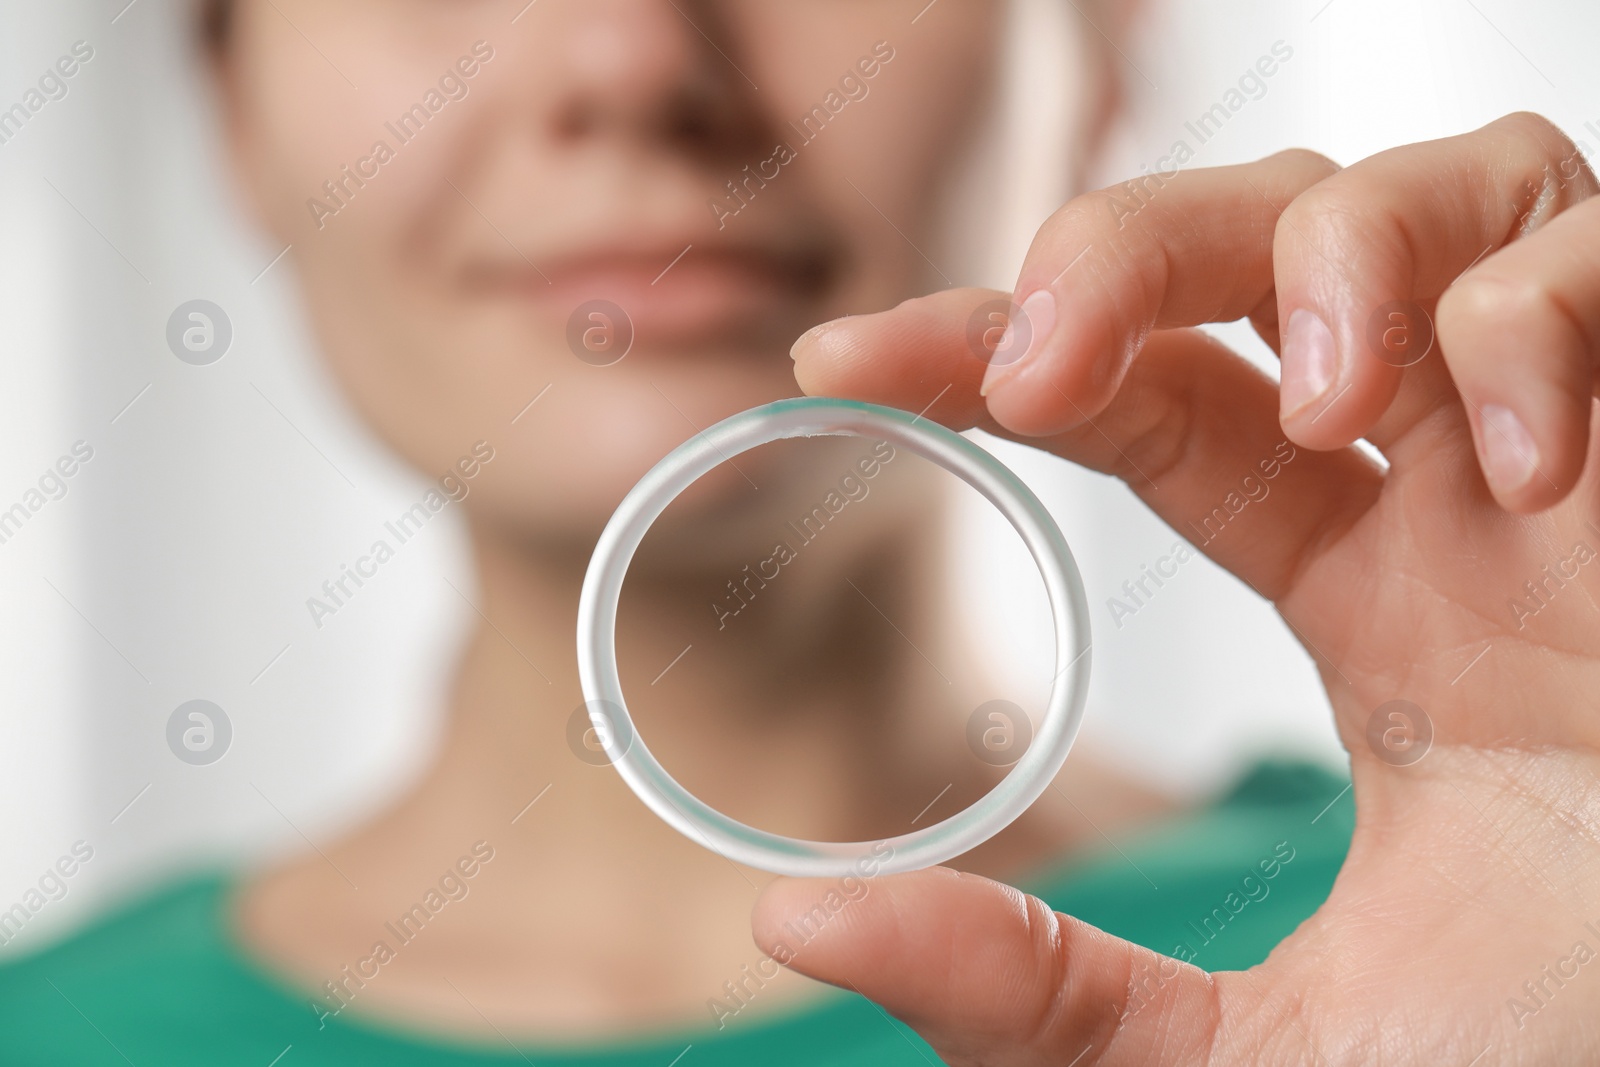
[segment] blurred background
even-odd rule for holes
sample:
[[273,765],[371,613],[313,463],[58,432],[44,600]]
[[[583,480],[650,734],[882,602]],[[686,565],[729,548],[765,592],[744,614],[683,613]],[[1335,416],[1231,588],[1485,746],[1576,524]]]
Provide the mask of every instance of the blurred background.
[[[418,770],[439,727],[441,695],[474,595],[457,512],[428,524],[350,605],[316,625],[305,604],[425,488],[372,440],[323,378],[296,312],[286,249],[265,245],[238,216],[218,167],[212,120],[178,0],[0,4],[0,109],[18,102],[63,55],[77,57],[77,71],[24,122],[0,120],[0,862],[0,909],[10,905],[79,840],[95,857],[3,953],[38,946],[107,900],[182,866],[298,848],[369,814]],[[1195,167],[1236,162],[1300,144],[1349,163],[1388,146],[1465,131],[1515,109],[1537,110],[1561,124],[1592,158],[1600,143],[1600,6],[1499,0],[1298,0],[1208,5],[1152,0],[1120,50],[1129,106],[1089,176],[1095,186],[1153,170],[1183,141]],[[1278,751],[1343,764],[1310,661],[1266,605],[1203,559],[1190,560],[1132,615],[1107,606],[1177,541],[1117,483],[1017,447],[987,441],[1055,511],[1088,581],[1095,641],[1090,705],[1081,742],[1158,787],[1188,797],[1216,788],[1252,756]],[[1077,116],[1064,65],[1101,29],[1069,0],[1016,0],[1006,87],[936,260],[954,282],[1009,288],[1033,230],[1066,193]],[[951,565],[962,578],[952,610],[1005,679],[1049,676],[1050,626],[1029,560],[998,515],[974,506],[962,511]],[[210,765],[176,759],[167,734],[175,709],[193,699],[212,702],[227,754]],[[195,299],[213,303],[221,358],[203,366],[179,359],[168,332],[176,311]],[[1280,63],[1204,141],[1192,126],[1277,44]],[[1217,331],[1267,366],[1271,353],[1237,325]],[[75,450],[91,457],[60,482],[41,478]]]

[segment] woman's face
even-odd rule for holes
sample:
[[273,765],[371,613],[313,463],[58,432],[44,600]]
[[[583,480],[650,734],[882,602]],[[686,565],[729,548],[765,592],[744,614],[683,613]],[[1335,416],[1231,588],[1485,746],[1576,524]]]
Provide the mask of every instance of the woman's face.
[[[808,326],[843,314],[879,309],[927,288],[926,249],[940,174],[965,142],[989,84],[1001,5],[980,0],[798,0],[239,0],[223,67],[235,160],[260,219],[291,250],[319,340],[337,376],[371,425],[424,473],[437,478],[484,440],[496,451],[468,499],[531,537],[588,537],[646,468],[697,429],[754,404],[796,394],[786,348]],[[699,499],[750,492],[742,476],[723,467]]]

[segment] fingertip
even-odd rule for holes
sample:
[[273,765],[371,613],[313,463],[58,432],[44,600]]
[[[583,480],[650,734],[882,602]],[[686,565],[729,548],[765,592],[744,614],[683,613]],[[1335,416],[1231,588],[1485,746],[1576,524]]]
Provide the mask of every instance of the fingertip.
[[1503,404],[1488,404],[1473,410],[1471,418],[1481,468],[1496,498],[1504,504],[1514,505],[1522,500],[1539,474],[1540,449],[1538,443],[1515,410]]
[[1026,350],[1007,365],[990,364],[982,392],[992,417],[1009,431],[1023,436],[1042,437],[1064,433],[1088,423],[1111,403],[1144,336],[1128,341],[1106,304],[1103,293],[1084,286],[1041,287],[1023,299],[1018,320],[1030,335]]
[[1554,431],[1560,419],[1533,429],[1538,424],[1507,404],[1489,402],[1469,407],[1469,416],[1479,468],[1495,500],[1508,512],[1527,515],[1556,505],[1571,491],[1581,470],[1582,447],[1576,463],[1567,453],[1572,451]]
[[768,883],[760,892],[752,908],[751,919],[753,937],[758,947],[780,963],[787,964],[792,953],[785,939],[785,925],[804,913],[809,905],[802,906],[802,901],[816,898],[828,882],[824,879],[810,879],[779,877]]
[[870,877],[820,878],[777,878],[764,887],[752,908],[752,933],[757,945],[780,963],[820,980],[864,987],[876,985],[881,968],[920,950],[919,931],[951,919],[950,894],[972,894],[979,882],[987,892],[992,883],[939,866],[908,873]]
[[814,346],[819,337],[828,331],[840,320],[835,319],[815,325],[800,335],[792,345],[789,353],[791,360],[798,362],[801,357],[802,353],[808,353]]
[[1549,294],[1532,281],[1495,276],[1493,263],[1459,281],[1439,300],[1438,323],[1443,351],[1467,411],[1478,466],[1494,498],[1506,510],[1523,515],[1558,504],[1576,486],[1586,462],[1593,409],[1592,358],[1581,332],[1551,305]]
[[1057,299],[1049,286],[1041,286],[1024,296],[1020,303],[1011,304],[1004,331],[991,351],[987,352],[987,365],[979,392],[983,397],[1017,373],[1031,361],[1037,361],[1049,343],[1057,322]]
[[1285,429],[1311,423],[1320,416],[1335,397],[1341,373],[1337,342],[1324,317],[1311,307],[1297,307],[1289,313],[1282,335],[1280,398],[1280,413]]
[[1400,389],[1402,366],[1388,362],[1370,350],[1369,337],[1346,315],[1331,315],[1312,301],[1284,307],[1280,362],[1280,426],[1292,443],[1318,452],[1343,449],[1368,434],[1388,410]]
[[1360,431],[1350,435],[1343,424],[1350,422],[1350,409],[1339,410],[1339,406],[1348,400],[1353,383],[1354,361],[1347,347],[1340,344],[1326,318],[1317,307],[1307,305],[1291,309],[1284,321],[1280,367],[1280,423],[1288,437],[1297,445],[1315,450],[1328,450],[1345,447]]
[[815,326],[799,337],[790,350],[796,380],[803,392],[809,395],[848,395],[854,378],[851,372],[867,348],[876,314],[844,316]]
[[753,927],[758,944],[776,960],[811,977],[860,993],[918,1031],[948,1063],[1065,1063],[1082,1056],[1085,1044],[1115,1033],[1118,1062],[1154,1062],[1157,1053],[1212,1047],[1221,1015],[1216,988],[1205,972],[1172,958],[1163,957],[1054,911],[1042,899],[978,875],[938,867],[856,880],[853,899],[838,896],[848,880],[780,879],[765,887],[753,910]]
[[1092,420],[1093,416],[1052,381],[1047,380],[1042,383],[1019,383],[1002,388],[986,398],[989,414],[1004,429],[1022,437],[1043,438],[1064,434]]
[[988,290],[944,290],[907,300],[888,310],[836,319],[807,331],[792,346],[796,380],[807,393],[871,401],[919,411],[947,387],[952,399],[971,404],[985,368],[985,355],[979,344],[992,305],[1006,303],[1004,295]]
[[813,396],[830,394],[829,384],[833,370],[832,361],[821,348],[815,333],[818,328],[802,337],[791,350],[791,358],[794,362],[793,375],[802,393]]

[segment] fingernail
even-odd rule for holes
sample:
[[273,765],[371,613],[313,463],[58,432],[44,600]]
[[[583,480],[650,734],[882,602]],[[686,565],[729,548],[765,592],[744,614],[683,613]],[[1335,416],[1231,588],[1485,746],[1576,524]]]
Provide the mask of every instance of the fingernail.
[[990,355],[989,363],[992,367],[996,362],[1002,359],[1008,364],[1012,361],[1003,355],[1010,352],[1011,347],[1014,343],[1016,334],[1014,322],[1008,322],[993,351]]
[[1303,308],[1294,310],[1289,319],[1283,342],[1282,354],[1280,407],[1283,419],[1287,420],[1319,402],[1328,391],[1337,374],[1337,354],[1333,335],[1324,321],[1312,311]]
[[[1021,302],[1018,313],[1008,325],[995,349],[998,360],[992,357],[980,388],[980,396],[986,397],[993,388],[1014,374],[1043,348],[1055,325],[1057,313],[1055,295],[1047,288],[1039,288]],[[1009,347],[1020,342],[1027,344],[1020,354],[1011,356]],[[1019,329],[1026,332],[1022,338],[1018,337]]]
[[1486,476],[1494,489],[1503,492],[1514,492],[1529,482],[1535,474],[1539,457],[1536,443],[1524,424],[1512,410],[1503,406],[1490,404],[1482,407],[1479,433]]

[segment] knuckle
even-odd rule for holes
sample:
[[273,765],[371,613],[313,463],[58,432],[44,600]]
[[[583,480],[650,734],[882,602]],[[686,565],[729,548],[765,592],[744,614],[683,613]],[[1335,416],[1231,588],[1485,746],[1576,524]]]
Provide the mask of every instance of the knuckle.
[[1070,924],[1062,922],[1050,907],[1038,898],[1030,895],[1026,898],[1024,920],[1030,928],[1030,942],[1034,950],[1032,989],[1049,992],[1038,999],[1024,1027],[1030,1043],[1048,1047],[1053,1038],[1072,1026],[1070,1012],[1072,1002],[1068,994],[1071,971],[1071,946],[1074,939]]
[[1030,259],[1044,246],[1061,250],[1061,267],[1081,254],[1085,260],[1084,284],[1096,286],[1105,297],[1104,312],[1113,334],[1129,338],[1141,336],[1161,305],[1172,271],[1160,217],[1156,208],[1142,215],[1152,201],[1154,186],[1135,186],[1135,193],[1123,193],[1120,186],[1083,194],[1059,209],[1039,235]]
[[1049,222],[1050,229],[1059,234],[1079,234],[1092,240],[1098,238],[1107,239],[1119,234],[1153,197],[1159,189],[1159,175],[1147,175],[1140,179],[1134,179],[1080,195],[1059,209]]
[[1483,130],[1510,143],[1510,179],[1521,183],[1523,231],[1530,230],[1549,217],[1575,202],[1595,194],[1600,188],[1583,151],[1571,137],[1546,117],[1530,112],[1518,112],[1496,120]]
[[1507,134],[1535,150],[1540,154],[1565,155],[1576,148],[1570,138],[1551,120],[1534,112],[1520,111],[1502,117],[1489,124],[1485,129]]
[[1341,170],[1340,165],[1321,153],[1301,147],[1292,147],[1280,151],[1266,158],[1267,160],[1286,164],[1298,172],[1302,171],[1316,181],[1320,181],[1332,176]]
[[1385,196],[1373,196],[1366,178],[1353,171],[1345,171],[1308,190],[1289,205],[1279,218],[1274,235],[1274,248],[1281,249],[1307,243],[1333,263],[1346,262],[1345,251],[1363,250],[1369,258],[1374,253],[1397,258],[1401,262],[1410,262],[1412,245],[1403,220],[1394,214]]
[[1439,330],[1446,333],[1475,332],[1506,318],[1513,317],[1512,306],[1513,300],[1525,304],[1528,296],[1513,297],[1506,282],[1476,273],[1457,281],[1442,294],[1437,304],[1436,315]]
[[[1043,992],[1024,1021],[1020,1032],[1022,1046],[1056,1051],[1081,1041],[1104,1050],[1122,1025],[1126,1015],[1126,996],[1108,1005],[1084,996],[1085,982],[1075,973],[1075,960],[1087,950],[1086,939],[1100,935],[1091,928],[1056,914],[1045,902],[1028,895],[1024,920],[1029,925],[1034,953],[1029,988]],[[1131,990],[1131,964],[1130,976],[1124,987]],[[1088,978],[1089,983],[1099,985],[1098,979]]]
[[1582,337],[1582,332],[1557,295],[1543,279],[1486,272],[1476,272],[1459,280],[1441,295],[1436,311],[1439,332],[1447,339],[1463,340],[1491,332],[1510,330],[1528,332],[1537,324],[1570,328]]

